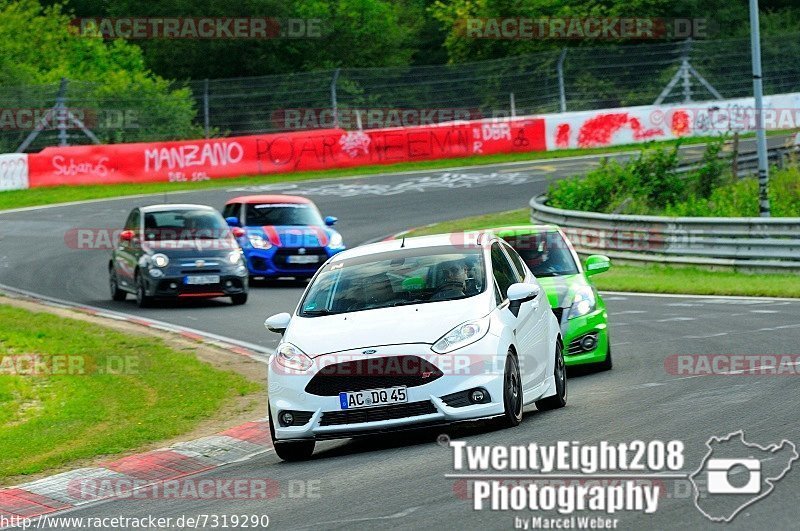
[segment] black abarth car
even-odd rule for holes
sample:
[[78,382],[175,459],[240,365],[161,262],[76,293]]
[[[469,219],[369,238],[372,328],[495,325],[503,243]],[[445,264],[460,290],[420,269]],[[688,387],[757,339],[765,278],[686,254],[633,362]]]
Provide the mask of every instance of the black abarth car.
[[108,264],[111,296],[114,301],[124,301],[129,293],[134,294],[140,307],[146,307],[156,299],[172,299],[230,297],[234,305],[246,304],[248,293],[248,273],[241,249],[236,240],[238,228],[230,228],[219,212],[208,206],[185,204],[169,204],[136,208],[131,211]]

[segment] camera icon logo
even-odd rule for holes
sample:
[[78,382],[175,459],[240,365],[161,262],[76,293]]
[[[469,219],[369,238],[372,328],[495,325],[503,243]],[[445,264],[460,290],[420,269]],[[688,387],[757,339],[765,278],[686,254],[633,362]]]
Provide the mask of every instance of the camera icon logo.
[[[707,492],[710,494],[758,494],[761,490],[761,464],[759,460],[755,459],[739,458],[741,459],[709,459],[706,465],[707,471]],[[735,486],[730,482],[729,474],[743,469],[749,472],[749,480],[743,485],[739,486]]]
[[711,437],[706,443],[708,451],[698,469],[688,477],[695,490],[694,502],[697,508],[710,520],[716,522],[730,522],[745,508],[764,498],[775,490],[777,482],[789,472],[794,462],[800,458],[794,443],[785,439],[778,443],[765,446],[746,442],[743,431],[739,430],[722,437]]

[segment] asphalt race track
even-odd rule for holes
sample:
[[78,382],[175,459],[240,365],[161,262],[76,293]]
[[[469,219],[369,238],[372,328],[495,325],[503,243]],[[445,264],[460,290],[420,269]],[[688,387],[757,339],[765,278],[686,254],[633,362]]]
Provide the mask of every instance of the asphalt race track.
[[[615,369],[607,373],[571,374],[568,408],[541,414],[531,406],[519,428],[496,431],[485,426],[460,426],[447,432],[474,445],[550,444],[558,441],[617,442],[681,439],[685,444],[685,474],[695,472],[707,452],[706,440],[742,429],[748,442],[763,445],[800,440],[798,379],[785,375],[741,373],[723,376],[680,375],[664,368],[668,356],[692,354],[797,354],[800,331],[800,301],[607,294]],[[436,443],[442,429],[388,437],[319,443],[312,461],[283,464],[271,451],[242,463],[210,471],[205,478],[269,478],[278,482],[281,496],[268,500],[116,500],[100,502],[65,513],[70,516],[173,516],[268,514],[271,527],[336,529],[513,528],[515,516],[530,518],[530,511],[473,511],[470,499],[464,499],[464,481],[445,477],[453,473],[452,450]],[[106,267],[109,252],[71,249],[65,242],[65,233],[74,228],[119,228],[131,207],[163,201],[160,197],[122,199],[0,214],[0,283],[51,297],[153,318],[272,348],[278,340],[261,326],[266,315],[294,309],[303,286],[284,280],[253,286],[249,304],[238,308],[217,300],[140,311],[132,300],[114,304],[108,296]],[[253,188],[276,193],[299,193],[313,198],[324,215],[339,216],[338,227],[350,247],[408,228],[459,217],[525,207],[530,197],[544,191],[548,180],[582,172],[597,163],[598,157],[576,158],[305,183]],[[655,514],[617,513],[620,528],[686,529],[715,526],[697,510],[685,480],[663,480],[666,493]],[[800,515],[796,492],[800,492],[800,470],[791,470],[766,498],[743,510],[728,526],[733,529],[796,528]],[[169,202],[197,202],[221,207],[227,199],[249,190],[223,189],[167,195]],[[314,484],[315,496],[291,496],[291,487]],[[686,157],[699,157],[703,148],[685,148]]]

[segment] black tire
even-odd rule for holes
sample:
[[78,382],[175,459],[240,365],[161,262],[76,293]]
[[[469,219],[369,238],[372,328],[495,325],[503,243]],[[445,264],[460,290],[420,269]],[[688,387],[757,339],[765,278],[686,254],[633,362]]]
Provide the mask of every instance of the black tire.
[[567,402],[567,379],[566,368],[563,356],[563,347],[560,341],[557,341],[555,352],[555,363],[554,374],[556,386],[556,395],[539,400],[535,402],[537,409],[541,411],[545,411],[557,409],[565,406]]
[[523,414],[523,394],[518,361],[513,352],[509,351],[505,363],[503,391],[504,411],[503,416],[498,420],[501,427],[508,428],[518,426],[521,422]]
[[119,288],[117,276],[115,269],[112,266],[109,270],[109,282],[110,292],[112,300],[118,302],[126,300],[128,294],[123,290]]
[[248,295],[247,293],[243,293],[241,294],[237,294],[230,297],[233,305],[245,305],[248,299]]
[[605,360],[596,364],[597,370],[600,371],[604,371],[611,370],[613,366],[612,356],[611,352],[610,343],[607,347],[607,352]]
[[269,425],[271,437],[276,454],[283,460],[288,462],[308,460],[312,455],[315,447],[315,440],[301,441],[276,441],[275,434],[271,410],[269,410]]
[[152,298],[146,294],[146,292],[143,278],[139,272],[136,272],[136,299],[137,303],[140,308],[146,308],[150,306],[152,302]]

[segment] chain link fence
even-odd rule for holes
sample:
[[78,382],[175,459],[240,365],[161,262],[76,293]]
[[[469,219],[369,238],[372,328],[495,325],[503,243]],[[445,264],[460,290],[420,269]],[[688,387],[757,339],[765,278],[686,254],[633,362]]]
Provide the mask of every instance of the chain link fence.
[[[199,138],[312,129],[339,126],[348,129],[385,127],[437,123],[460,119],[523,115],[617,107],[744,97],[753,94],[749,38],[648,44],[577,47],[467,64],[384,68],[355,68],[246,78],[198,80],[170,85],[175,92],[169,97],[157,94],[120,93],[108,90],[103,84],[65,81],[60,85],[0,87],[0,148],[2,152],[38,150],[45,146]],[[765,95],[800,91],[800,34],[762,38]],[[39,110],[38,120],[25,121],[20,113]]]

